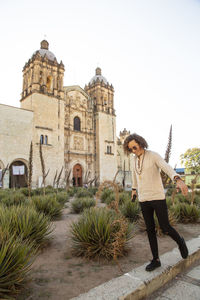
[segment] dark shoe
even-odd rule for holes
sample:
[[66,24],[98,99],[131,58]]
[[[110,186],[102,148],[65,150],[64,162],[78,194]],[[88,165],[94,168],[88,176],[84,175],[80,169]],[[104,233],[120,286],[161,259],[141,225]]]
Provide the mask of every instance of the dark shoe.
[[185,242],[184,238],[181,238],[182,241],[180,245],[179,244],[179,248],[182,258],[186,259],[188,256],[188,249]]
[[159,260],[155,260],[153,259],[150,264],[146,266],[145,270],[148,271],[152,271],[157,268],[161,266],[161,264]]

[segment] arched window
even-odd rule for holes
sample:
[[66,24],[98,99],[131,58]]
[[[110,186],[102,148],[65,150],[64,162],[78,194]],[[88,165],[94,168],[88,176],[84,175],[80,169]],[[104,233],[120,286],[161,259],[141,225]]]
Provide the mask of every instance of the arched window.
[[42,134],[40,137],[40,143],[43,144],[44,144],[44,136]]
[[74,120],[74,130],[79,131],[81,130],[81,127],[80,124],[81,126],[80,122],[80,118],[79,117],[75,117]]
[[48,137],[49,136],[45,135],[45,139],[44,144],[46,144],[47,146],[48,142]]
[[43,77],[43,73],[44,72],[40,71],[39,83],[42,84]]
[[52,88],[52,77],[50,76],[47,77],[47,82],[46,87],[47,85],[47,91],[50,92]]

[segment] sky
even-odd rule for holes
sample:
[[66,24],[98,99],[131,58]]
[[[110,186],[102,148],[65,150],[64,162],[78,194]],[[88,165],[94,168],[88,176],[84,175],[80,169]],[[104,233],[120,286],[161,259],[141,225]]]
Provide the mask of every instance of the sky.
[[0,103],[20,107],[20,97],[22,90],[22,69],[35,51],[40,49],[40,42],[45,38],[49,43],[49,50],[53,52],[60,63],[61,59],[65,66],[64,86],[78,85],[83,88],[95,74],[96,67],[101,67],[103,76],[114,86],[115,92],[114,104],[116,111],[117,135],[125,128],[132,133],[136,133],[143,136],[147,141],[150,149],[159,153],[164,157],[168,141],[170,127],[172,124],[172,148],[170,160],[172,167],[181,167],[179,156],[189,148],[200,147],[200,138],[198,134],[200,121],[200,0],[70,0],[47,0],[0,0],[0,36],[1,40],[0,55],[1,59],[0,68],[0,82],[1,88]]

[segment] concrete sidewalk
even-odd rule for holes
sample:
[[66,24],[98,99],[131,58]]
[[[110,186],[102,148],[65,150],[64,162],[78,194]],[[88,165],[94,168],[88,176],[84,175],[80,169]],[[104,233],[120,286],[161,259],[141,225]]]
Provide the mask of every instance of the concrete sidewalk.
[[177,247],[171,251],[164,254],[160,257],[162,265],[161,267],[152,272],[146,272],[145,267],[148,263],[133,270],[117,278],[115,278],[99,286],[92,289],[87,293],[79,295],[80,296],[70,299],[73,300],[136,300],[143,299],[148,296],[161,287],[166,283],[175,277],[176,275],[185,270],[192,264],[200,258],[200,236],[191,240],[187,241],[187,245],[189,250],[189,255],[187,259],[183,260]]
[[184,272],[182,272],[179,274],[172,280],[163,287],[162,287],[158,290],[145,299],[148,300],[189,300],[187,299],[194,300],[199,300],[200,298],[200,259],[188,269]]

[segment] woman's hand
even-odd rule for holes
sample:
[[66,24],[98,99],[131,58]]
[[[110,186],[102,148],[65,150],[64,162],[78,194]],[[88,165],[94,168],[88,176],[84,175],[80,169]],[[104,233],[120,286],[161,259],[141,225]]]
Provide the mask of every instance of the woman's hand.
[[135,202],[135,201],[137,197],[137,195],[136,190],[132,190],[131,197],[131,201],[134,202]]

